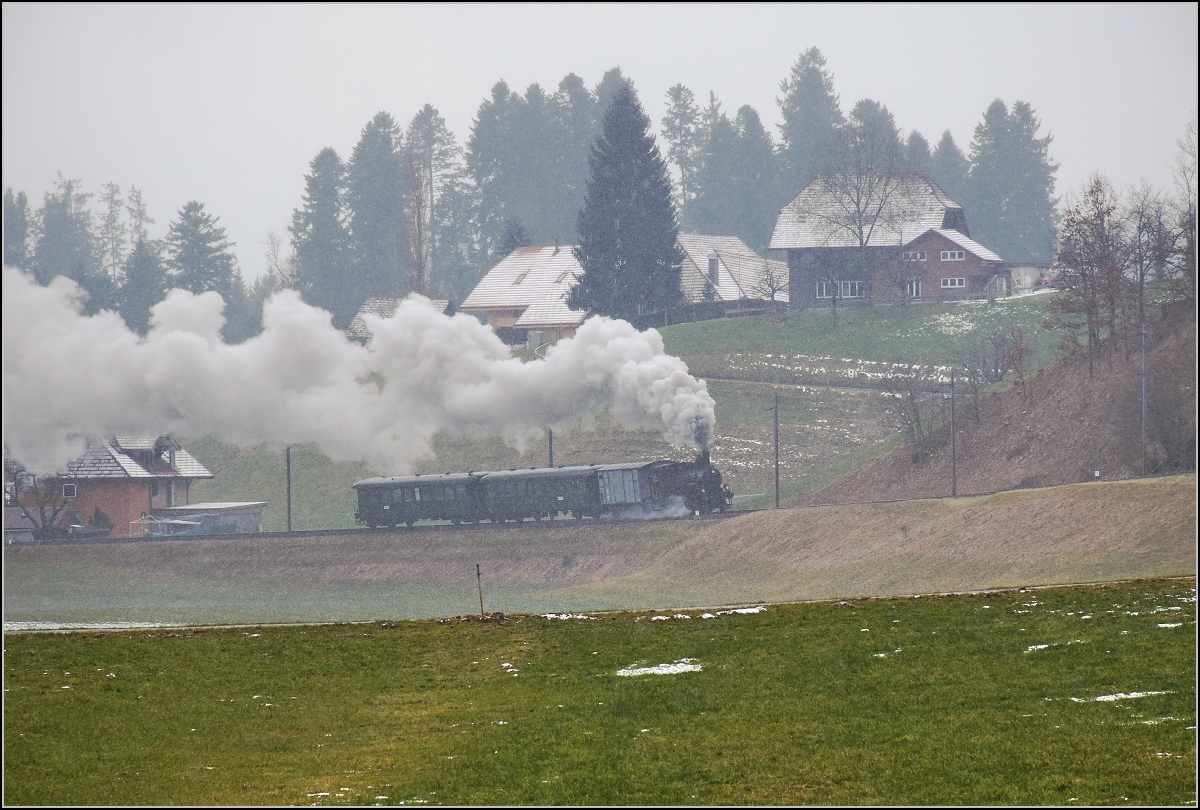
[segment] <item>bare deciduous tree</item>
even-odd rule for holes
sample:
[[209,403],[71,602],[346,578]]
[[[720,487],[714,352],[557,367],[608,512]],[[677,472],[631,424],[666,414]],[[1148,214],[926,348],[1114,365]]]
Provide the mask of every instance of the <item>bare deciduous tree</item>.
[[44,541],[60,537],[65,533],[56,524],[68,509],[69,501],[65,498],[60,481],[55,478],[40,477],[29,473],[20,463],[5,459],[6,479],[12,486],[11,498],[6,498],[7,504],[18,507],[23,515],[32,525],[32,533],[35,540]]

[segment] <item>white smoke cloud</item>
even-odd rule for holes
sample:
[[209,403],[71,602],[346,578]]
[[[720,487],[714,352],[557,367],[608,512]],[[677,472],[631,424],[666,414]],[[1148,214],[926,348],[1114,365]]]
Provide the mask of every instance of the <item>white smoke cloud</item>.
[[662,429],[677,445],[704,443],[714,423],[714,403],[703,381],[690,376],[683,361],[666,354],[657,331],[639,332],[626,322],[599,317],[587,320],[573,337],[547,349],[544,361],[517,360],[492,330],[468,315],[445,316],[418,295],[405,300],[392,318],[365,316],[374,338],[365,346],[354,343],[332,326],[329,313],[304,304],[295,291],[278,292],[264,305],[262,334],[236,346],[221,341],[224,302],[217,293],[194,294],[174,289],[153,310],[149,335],[139,338],[116,314],[81,315],[82,294],[75,283],[60,277],[44,288],[16,269],[3,270],[3,387],[4,439],[12,455],[35,473],[55,472],[83,452],[87,437],[176,433],[190,436],[213,435],[235,444],[315,442],[331,458],[364,460],[391,473],[405,473],[430,452],[431,437],[442,428],[469,434],[499,433],[517,446],[606,410],[626,428]]

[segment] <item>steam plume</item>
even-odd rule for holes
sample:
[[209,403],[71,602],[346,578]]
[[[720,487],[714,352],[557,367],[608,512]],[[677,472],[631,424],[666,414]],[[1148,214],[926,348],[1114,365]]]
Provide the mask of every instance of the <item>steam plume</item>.
[[87,437],[175,433],[189,436],[214,435],[234,444],[314,442],[331,458],[367,460],[387,472],[404,473],[429,452],[432,436],[443,427],[466,434],[498,433],[515,446],[541,438],[546,428],[562,431],[583,416],[607,410],[626,428],[662,429],[677,445],[704,444],[714,422],[714,404],[704,382],[691,376],[682,360],[665,354],[657,331],[639,332],[626,322],[596,316],[583,323],[573,339],[562,340],[545,351],[545,359],[526,363],[514,358],[493,331],[468,315],[444,316],[418,295],[405,300],[392,318],[364,316],[374,338],[365,346],[354,343],[333,327],[329,313],[304,304],[295,291],[278,292],[264,305],[262,334],[236,346],[221,341],[224,303],[218,294],[173,290],[152,311],[150,334],[139,338],[111,311],[83,317],[79,287],[61,276],[43,288],[18,270],[3,270],[3,383],[4,439],[12,455],[34,473],[52,473],[83,452]]

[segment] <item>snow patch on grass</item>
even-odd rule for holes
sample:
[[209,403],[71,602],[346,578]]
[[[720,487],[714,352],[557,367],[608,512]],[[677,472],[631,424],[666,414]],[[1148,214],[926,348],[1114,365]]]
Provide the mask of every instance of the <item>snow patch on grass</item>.
[[702,671],[702,665],[695,663],[696,659],[684,658],[672,663],[666,663],[650,667],[635,667],[625,668],[617,671],[616,675],[631,677],[646,675],[655,675],[678,674],[685,672]]

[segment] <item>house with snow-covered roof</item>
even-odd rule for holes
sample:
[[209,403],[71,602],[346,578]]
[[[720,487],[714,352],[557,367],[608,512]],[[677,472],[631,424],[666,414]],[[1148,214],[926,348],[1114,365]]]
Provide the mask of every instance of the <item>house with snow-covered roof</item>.
[[505,342],[510,344],[554,342],[573,335],[588,313],[570,308],[567,303],[569,292],[584,271],[570,246],[529,246],[517,248],[492,267],[459,306],[458,311],[474,314],[492,327]]
[[818,178],[803,189],[778,215],[768,248],[788,252],[789,299],[792,307],[809,307],[826,305],[857,306],[927,300],[973,298],[1007,292],[1007,279],[1002,258],[970,237],[964,212],[927,174],[915,172],[885,177]]
[[[169,434],[160,436],[116,436],[89,442],[83,455],[70,462],[57,474],[35,477],[28,474],[17,460],[5,458],[5,543],[13,541],[7,527],[24,527],[20,539],[101,536],[124,537],[187,531],[195,533],[202,522],[180,518],[176,513],[188,504],[193,481],[214,478],[212,473]],[[264,502],[240,502],[236,504],[254,515],[240,524],[257,530]],[[222,509],[221,504],[206,504],[212,511]]]
[[743,304],[761,310],[761,301],[788,302],[788,271],[786,263],[759,256],[738,237],[678,233],[677,242],[684,256],[681,268],[681,290],[687,304],[715,301],[727,304]]
[[[348,326],[345,331],[346,336],[356,342],[364,344],[371,340],[372,334],[365,324],[364,314],[370,314],[385,318],[391,318],[405,299],[400,297],[374,297],[366,299]],[[445,313],[449,306],[449,300],[431,300],[431,304],[440,312]]]

